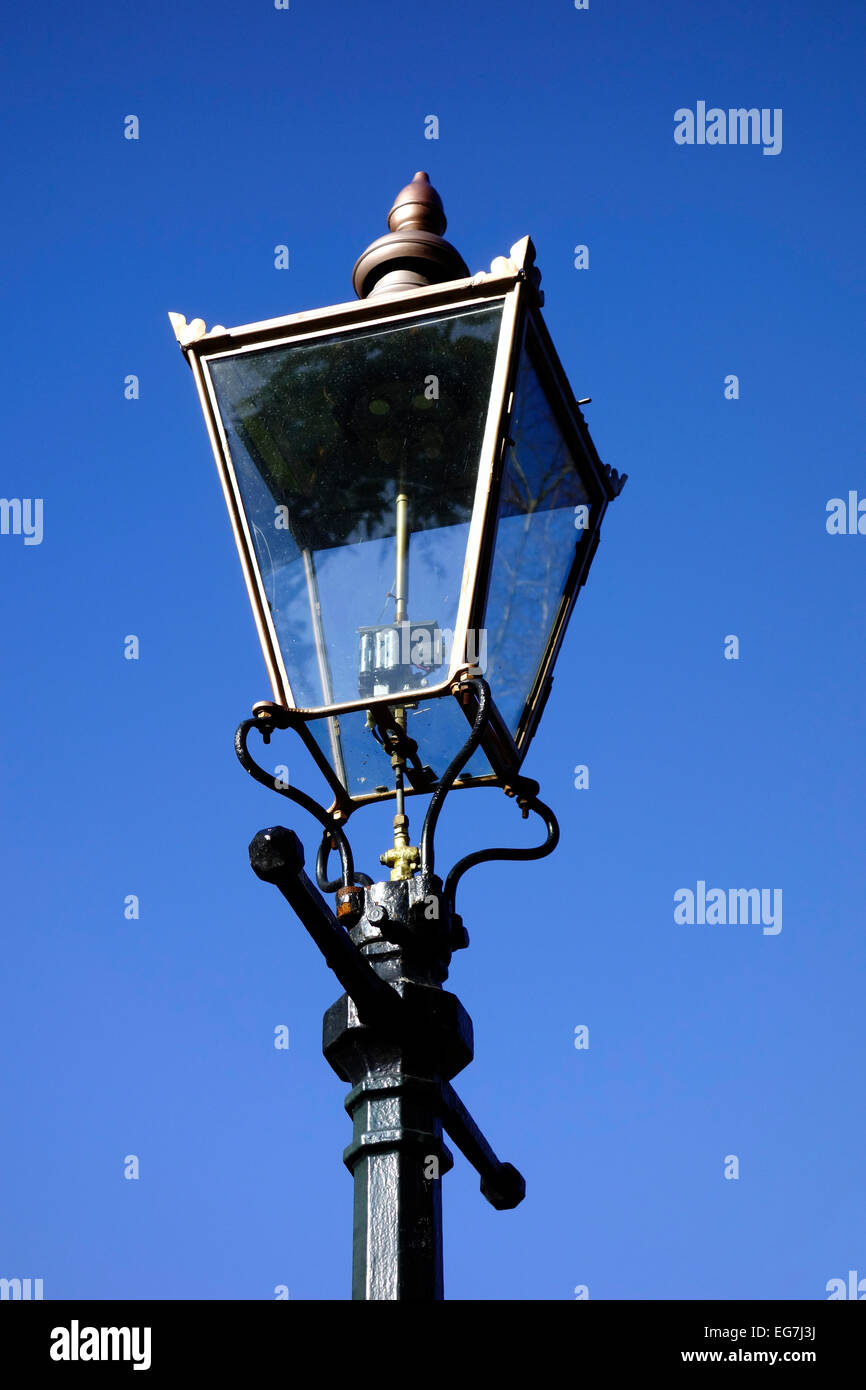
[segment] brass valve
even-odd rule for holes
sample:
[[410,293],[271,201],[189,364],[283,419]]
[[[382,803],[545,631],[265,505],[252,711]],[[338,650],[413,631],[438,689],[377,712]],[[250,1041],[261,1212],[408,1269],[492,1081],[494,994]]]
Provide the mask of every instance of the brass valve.
[[380,856],[380,862],[391,869],[390,878],[392,882],[410,879],[416,870],[420,868],[420,852],[418,847],[410,845],[408,834],[408,817],[404,814],[399,813],[394,816],[394,846]]

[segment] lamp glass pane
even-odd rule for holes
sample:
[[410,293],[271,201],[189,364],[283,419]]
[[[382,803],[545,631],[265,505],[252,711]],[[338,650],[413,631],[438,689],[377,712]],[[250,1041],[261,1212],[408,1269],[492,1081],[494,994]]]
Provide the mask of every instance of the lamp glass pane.
[[[210,359],[208,365],[267,601],[297,708],[316,710],[370,696],[415,693],[419,698],[407,713],[409,731],[422,745],[422,756],[438,764],[454,755],[452,713],[432,710],[453,700],[424,700],[424,689],[445,679],[451,651],[502,318],[502,299],[478,307],[442,311],[413,319]],[[336,771],[353,794],[371,789],[370,779],[390,784],[390,765],[376,743],[362,714],[313,721],[311,727]],[[381,779],[366,766],[371,762],[386,767]],[[400,535],[407,557],[400,567]]]
[[[389,757],[370,730],[365,710],[310,720],[307,725],[329,763],[334,767],[343,784],[352,796],[360,796],[394,786],[394,776]],[[457,701],[450,695],[435,699],[419,700],[409,705],[406,711],[406,733],[417,742],[419,760],[439,779],[472,730]],[[475,777],[491,774],[492,769],[483,751],[478,749],[464,770]],[[411,785],[411,774],[407,779],[407,786]]]
[[520,360],[511,430],[511,442],[506,455],[497,517],[494,554],[486,613],[487,677],[497,706],[513,736],[517,733],[524,709],[552,633],[578,545],[586,545],[596,520],[592,501],[529,353],[524,345]]
[[[448,635],[455,624],[503,303],[494,305],[239,354],[210,362],[210,370],[273,621],[298,707],[311,708],[357,700],[360,695],[425,687],[441,670],[448,638],[437,644],[433,624]],[[408,573],[405,619],[429,627],[429,634],[411,627],[379,637],[380,658],[400,657],[390,688],[366,691],[358,675],[362,630],[386,628],[396,620],[397,497],[407,497]]]

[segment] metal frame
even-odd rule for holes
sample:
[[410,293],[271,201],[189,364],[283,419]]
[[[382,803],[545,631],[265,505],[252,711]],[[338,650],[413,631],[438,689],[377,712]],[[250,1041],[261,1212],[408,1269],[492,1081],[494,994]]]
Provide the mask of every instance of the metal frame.
[[[532,244],[527,237],[512,248],[511,257],[494,260],[490,272],[464,279],[227,329],[220,326],[207,332],[201,319],[188,325],[182,315],[170,315],[178,340],[192,368],[221,483],[276,704],[287,713],[287,722],[298,728],[308,721],[364,710],[386,710],[405,703],[399,696],[383,695],[309,708],[296,706],[270,611],[210,373],[210,362],[286,344],[314,341],[338,333],[406,323],[439,310],[470,309],[502,299],[503,310],[468,536],[448,674],[436,685],[423,690],[425,701],[458,693],[468,721],[473,723],[477,707],[461,682],[471,668],[467,660],[467,634],[484,628],[495,543],[499,503],[520,359],[525,346],[592,500],[590,529],[576,545],[575,559],[516,732],[512,733],[493,703],[481,746],[493,770],[492,775],[458,778],[455,786],[511,785],[518,775],[550,691],[553,668],[580,588],[586,579],[599,539],[600,527],[609,501],[618,494],[624,482],[601,462],[540,313],[541,302]],[[394,790],[353,794],[326,772],[342,819],[354,808],[392,798]],[[417,794],[430,788],[406,788],[407,794]],[[315,758],[324,772],[325,758]]]
[[[316,865],[316,882],[322,891],[350,890],[353,884],[373,884],[367,875],[356,873],[351,847],[343,826],[354,807],[337,802],[328,810],[299,788],[291,787],[259,765],[249,751],[248,737],[255,727],[267,745],[276,728],[293,727],[308,748],[314,743],[303,721],[293,722],[278,706],[266,705],[239,724],[234,739],[235,753],[242,766],[256,781],[306,810],[323,826],[324,834]],[[488,683],[481,676],[467,676],[460,686],[457,697],[466,698],[466,710],[473,729],[434,787],[421,830],[419,869],[422,881],[432,879],[435,866],[435,830],[448,793],[460,783],[460,773],[476,748],[482,745],[494,708]],[[455,907],[456,885],[462,875],[477,864],[494,860],[529,860],[544,857],[554,851],[559,839],[559,829],[554,812],[539,798],[539,783],[515,774],[504,789],[515,799],[525,819],[532,810],[544,821],[548,835],[542,845],[526,848],[490,848],[466,854],[450,871],[445,884],[445,898],[452,912]],[[333,881],[327,879],[327,862],[331,848],[338,851],[341,861],[341,879]],[[472,785],[503,785],[497,778],[472,779]]]
[[291,343],[312,342],[346,330],[361,332],[372,326],[401,325],[438,309],[471,309],[499,299],[504,301],[486,424],[481,447],[477,484],[465,553],[463,578],[448,672],[438,684],[424,689],[424,700],[447,695],[458,673],[466,665],[465,652],[469,622],[468,617],[483,534],[479,513],[484,506],[501,426],[504,385],[508,372],[517,307],[515,285],[505,295],[496,281],[471,293],[453,297],[448,304],[427,302],[432,297],[429,291],[416,292],[411,308],[386,301],[344,306],[345,312],[333,315],[326,328],[317,323],[311,332],[309,320],[299,315],[279,333],[262,337],[235,330],[240,342],[220,350],[190,352],[203,409],[208,420],[215,457],[229,508],[230,516],[260,637],[266,633],[263,643],[275,701],[309,719],[401,703],[392,696],[375,696],[311,707],[297,705],[274,628],[245,513],[226,433],[222,423],[209,369],[210,362]]

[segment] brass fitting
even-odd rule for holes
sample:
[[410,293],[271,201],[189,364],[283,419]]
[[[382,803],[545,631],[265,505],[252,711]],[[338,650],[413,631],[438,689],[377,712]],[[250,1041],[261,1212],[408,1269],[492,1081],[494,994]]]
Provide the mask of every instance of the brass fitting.
[[394,817],[394,846],[380,856],[380,862],[391,869],[390,878],[392,882],[410,879],[420,866],[420,852],[418,847],[409,844],[408,831],[409,822],[407,815],[398,813]]

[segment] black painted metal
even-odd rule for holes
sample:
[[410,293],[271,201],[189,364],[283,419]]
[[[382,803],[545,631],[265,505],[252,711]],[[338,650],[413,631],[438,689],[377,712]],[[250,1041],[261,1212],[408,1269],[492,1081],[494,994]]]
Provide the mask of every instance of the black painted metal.
[[325,828],[340,856],[341,862],[341,882],[344,887],[349,886],[355,881],[354,863],[350,844],[342,829],[329,813],[305,792],[284,784],[281,780],[268,773],[255,762],[247,747],[248,733],[256,726],[267,742],[270,736],[271,730],[266,721],[250,718],[241,722],[235,733],[234,745],[236,754],[242,766],[258,782],[299,805],[315,818]]
[[539,815],[545,823],[547,831],[546,839],[541,845],[527,848],[496,847],[472,852],[459,860],[452,868],[446,878],[443,895],[453,911],[455,905],[457,884],[462,876],[470,869],[482,863],[499,860],[508,861],[530,861],[545,857],[554,851],[559,841],[560,831],[557,819],[551,808],[534,796],[519,804]]
[[[340,877],[333,879],[328,879],[328,863],[331,851],[337,847],[334,843],[329,830],[325,830],[317,853],[315,874],[317,885],[322,892],[331,893],[336,893],[341,886],[347,887],[343,882],[342,871]],[[372,884],[373,880],[369,875],[355,870],[354,875],[354,884],[368,886]]]
[[434,1301],[443,1298],[441,1179],[454,1163],[442,1136],[445,1130],[481,1175],[481,1192],[498,1210],[514,1207],[524,1198],[526,1182],[514,1167],[499,1160],[448,1082],[473,1059],[472,1022],[457,997],[443,989],[451,953],[452,924],[440,881],[430,874],[407,880],[354,887],[350,892],[363,896],[363,911],[347,934],[304,871],[304,851],[296,834],[282,826],[259,832],[250,845],[250,862],[258,877],[277,886],[305,926],[346,991],[324,1016],[323,1051],[336,1074],[353,1085],[345,1104],[353,1122],[353,1140],[343,1157],[354,1178],[353,1299]]
[[435,829],[446,796],[453,786],[456,779],[481,741],[490,717],[490,691],[487,682],[481,677],[475,677],[466,683],[475,690],[478,706],[472,730],[463,746],[448,766],[431,798],[422,828],[420,843],[420,859],[422,873],[432,874],[435,862],[434,839]]
[[365,891],[365,914],[349,934],[381,980],[397,993],[411,1016],[412,1026],[399,1039],[387,1030],[365,1026],[353,999],[344,995],[324,1016],[323,1051],[336,1074],[353,1085],[345,1103],[353,1122],[353,1141],[343,1155],[355,1185],[352,1295],[354,1299],[430,1301],[443,1298],[441,1180],[454,1161],[443,1139],[442,1085],[470,1062],[473,1056],[472,1023],[456,996],[442,989],[450,958],[450,928],[437,879],[422,878],[375,884]]
[[[441,1179],[454,1163],[443,1137],[446,1133],[480,1174],[482,1195],[498,1210],[512,1209],[524,1199],[526,1182],[516,1168],[498,1158],[449,1082],[473,1059],[472,1023],[458,998],[444,989],[452,951],[469,943],[453,904],[457,881],[468,868],[491,859],[535,859],[551,852],[560,836],[554,814],[538,798],[538,785],[520,777],[509,790],[525,815],[532,809],[546,821],[546,843],[529,849],[491,849],[464,856],[443,883],[433,874],[435,830],[444,799],[484,734],[490,711],[489,688],[480,676],[472,681],[477,707],[470,737],[446,770],[432,798],[422,830],[422,871],[408,880],[374,883],[355,870],[349,841],[333,817],[303,792],[285,786],[254,762],[245,743],[254,723],[267,740],[269,729],[260,718],[242,722],[234,742],[240,762],[255,779],[311,812],[325,829],[315,862],[319,886],[337,893],[339,921],[304,870],[304,849],[295,833],[279,825],[260,832],[250,844],[250,861],[256,874],[279,889],[313,939],[346,992],[324,1015],[323,1052],[338,1076],[352,1085],[345,1104],[353,1123],[353,1140],[343,1155],[355,1185],[352,1293],[354,1299],[430,1301],[443,1298]],[[327,879],[330,849],[340,851],[341,880]]]
[[277,886],[310,934],[339,981],[352,996],[360,1016],[376,1025],[385,1026],[399,1035],[405,1028],[405,1011],[398,996],[375,972],[354,945],[304,871],[304,852],[300,841],[294,832],[283,827],[272,827],[258,833],[250,844],[250,863],[258,877]]
[[481,1192],[496,1210],[513,1209],[524,1199],[526,1188],[525,1179],[513,1165],[499,1160],[460,1099],[446,1081],[442,1086],[442,1113],[444,1129],[481,1176]]

